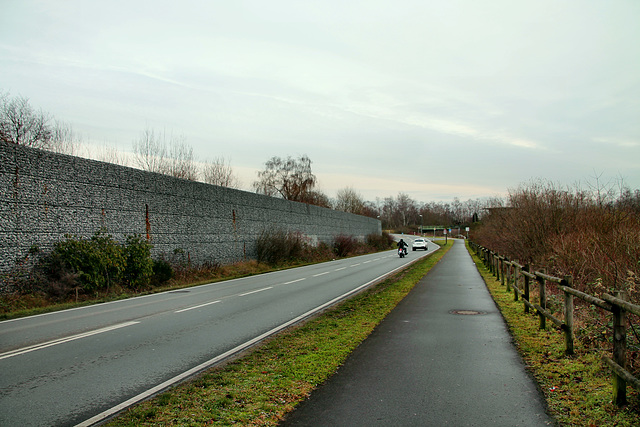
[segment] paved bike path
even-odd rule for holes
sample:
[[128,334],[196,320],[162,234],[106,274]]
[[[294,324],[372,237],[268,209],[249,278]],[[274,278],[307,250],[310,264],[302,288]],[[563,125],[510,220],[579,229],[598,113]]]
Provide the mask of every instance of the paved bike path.
[[545,402],[535,384],[526,371],[503,320],[462,241],[455,241],[454,245],[442,259],[354,352],[339,370],[281,423],[284,427],[297,426],[542,426],[555,424],[545,411]]

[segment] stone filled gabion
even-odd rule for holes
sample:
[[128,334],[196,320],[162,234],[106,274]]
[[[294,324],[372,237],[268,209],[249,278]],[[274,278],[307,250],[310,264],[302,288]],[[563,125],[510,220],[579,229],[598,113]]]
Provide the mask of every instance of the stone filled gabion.
[[276,229],[302,233],[311,243],[331,242],[334,236],[344,234],[362,239],[369,234],[381,234],[381,225],[379,220],[324,208],[265,196],[249,192],[180,179],[112,164],[0,142],[0,273],[8,272],[34,252],[45,253],[68,234],[88,238],[102,228],[122,243],[126,235],[141,235],[153,243],[153,256],[180,257],[195,264],[210,262],[226,264],[255,257],[256,239],[263,230]]

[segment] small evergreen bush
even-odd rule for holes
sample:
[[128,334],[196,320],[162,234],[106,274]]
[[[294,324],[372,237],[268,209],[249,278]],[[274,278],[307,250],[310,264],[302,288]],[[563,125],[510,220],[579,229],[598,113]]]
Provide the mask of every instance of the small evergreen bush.
[[154,286],[157,286],[163,283],[168,281],[174,277],[174,271],[172,266],[169,262],[164,259],[156,259],[158,260],[153,260],[151,284]]
[[134,289],[141,289],[146,287],[150,284],[154,271],[154,263],[151,257],[151,251],[152,245],[147,241],[141,238],[139,234],[126,237],[126,244],[124,248],[125,266],[123,277],[125,286]]
[[55,272],[55,278],[60,278],[67,274],[77,275],[77,285],[86,291],[95,291],[109,288],[111,284],[120,282],[125,268],[125,259],[122,247],[103,229],[96,232],[89,240],[66,234],[66,240],[57,243],[45,262],[50,272]]
[[108,291],[111,286],[117,285],[134,290],[141,290],[153,283],[158,285],[172,277],[172,267],[167,263],[158,263],[157,268],[151,256],[152,245],[138,235],[127,236],[124,244],[119,243],[102,228],[89,239],[67,235],[65,240],[55,244],[51,253],[44,257],[38,267],[39,277],[42,283],[40,287],[51,296],[58,298],[66,296],[71,290],[89,292]]

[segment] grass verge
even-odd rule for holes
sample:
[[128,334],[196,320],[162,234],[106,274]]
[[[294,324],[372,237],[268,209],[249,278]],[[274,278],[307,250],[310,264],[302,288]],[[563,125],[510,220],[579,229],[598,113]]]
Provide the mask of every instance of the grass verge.
[[313,389],[333,374],[349,355],[408,293],[423,276],[437,263],[453,243],[449,242],[447,246],[372,288],[340,304],[333,309],[303,324],[277,335],[244,356],[220,367],[215,368],[152,399],[134,406],[110,422],[107,426],[189,426],[216,425],[220,426],[247,425],[273,426],[310,394]]
[[627,390],[629,403],[625,408],[617,408],[612,402],[613,395],[612,374],[600,360],[600,353],[583,349],[577,341],[574,356],[565,355],[563,332],[555,328],[539,330],[538,316],[532,312],[525,315],[522,302],[514,302],[513,292],[506,292],[506,287],[492,275],[479,258],[470,250],[471,255],[486,283],[488,288],[508,325],[517,347],[530,372],[536,380],[545,396],[550,412],[562,426],[640,426],[639,395],[631,386]]

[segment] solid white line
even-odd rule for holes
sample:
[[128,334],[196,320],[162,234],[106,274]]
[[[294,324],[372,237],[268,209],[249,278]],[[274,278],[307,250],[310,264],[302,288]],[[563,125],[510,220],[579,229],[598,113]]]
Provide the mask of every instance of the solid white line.
[[305,278],[302,278],[298,279],[291,281],[283,283],[285,285],[286,285],[298,282],[305,280],[307,279]]
[[34,351],[65,343],[79,339],[118,329],[140,323],[136,321],[132,321],[103,328],[55,340],[22,348],[0,354],[0,360],[24,354]]
[[240,296],[244,296],[260,292],[268,290],[274,288],[272,287],[266,287],[268,288],[264,288],[241,294],[237,295]]
[[268,337],[277,333],[346,298],[389,276],[398,270],[406,267],[408,265],[402,265],[323,304],[254,338],[191,369],[170,379],[99,414],[77,425],[76,427],[87,427],[92,426],[105,419],[139,402],[149,398],[177,383],[183,381],[221,361],[246,349]]
[[174,313],[180,313],[195,309],[218,303],[222,301],[221,300],[217,300],[215,301],[187,308],[175,311]]
[[313,275],[313,277],[317,277],[325,275],[331,273],[329,272],[325,272],[321,273]]

